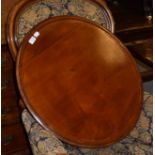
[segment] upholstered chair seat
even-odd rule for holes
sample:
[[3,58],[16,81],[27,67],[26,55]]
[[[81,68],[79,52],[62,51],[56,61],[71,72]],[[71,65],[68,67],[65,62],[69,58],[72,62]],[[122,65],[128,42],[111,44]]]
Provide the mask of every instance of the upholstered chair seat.
[[152,141],[152,118],[153,114],[152,111],[153,107],[152,102],[153,104],[153,99],[151,95],[149,93],[145,92],[144,93],[144,101],[142,110],[138,121],[135,127],[130,133],[127,137],[116,143],[108,147],[96,149],[90,149],[75,147],[63,142],[56,137],[53,133],[46,130],[34,119],[26,109],[22,112],[22,120],[29,138],[29,139],[32,149],[34,155],[56,155],[60,154],[79,155],[151,155],[153,154]]

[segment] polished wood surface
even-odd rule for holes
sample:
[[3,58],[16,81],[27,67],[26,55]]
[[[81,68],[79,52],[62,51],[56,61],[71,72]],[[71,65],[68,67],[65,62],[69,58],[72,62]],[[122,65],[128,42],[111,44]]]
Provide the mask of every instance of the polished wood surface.
[[[116,0],[115,2],[111,1],[109,6],[112,11],[115,21],[116,25],[116,35],[127,47],[133,55],[133,56],[137,58],[141,61],[150,66],[153,66],[153,46],[152,48],[153,40],[153,20],[151,20],[152,12],[151,13],[152,7],[151,0],[139,0],[134,2],[127,0],[126,1]],[[150,15],[150,20],[148,19],[147,15]],[[143,77],[143,72],[142,75]]]
[[[19,27],[19,18],[27,7],[28,8],[33,5],[32,4],[41,2],[39,1],[41,0],[24,0],[20,1],[20,0],[12,7],[8,16],[7,23],[5,23],[7,28],[6,29],[7,40],[10,51],[11,54],[14,61],[16,61],[16,58],[18,51],[20,45],[19,44],[17,41],[17,36],[16,31]],[[107,6],[106,2],[103,0],[93,0],[91,1],[95,3],[93,4],[96,4],[106,9],[108,15],[110,19],[109,21],[106,21],[111,23],[112,31],[113,33],[114,31],[114,23],[112,15],[110,11]],[[24,109],[25,107],[23,102],[21,98],[19,102],[19,103],[22,108]]]
[[[35,3],[40,2],[40,0],[18,0],[18,1],[12,8],[9,13],[7,20],[6,24],[5,22],[7,28],[6,29],[7,40],[10,50],[12,56],[15,62],[19,47],[19,44],[16,39],[16,30],[18,29],[19,25],[19,21],[18,21],[20,16],[26,8],[30,7],[31,5]],[[110,22],[111,24],[111,28],[113,33],[114,31],[114,23],[112,15],[107,5],[105,0],[89,0],[92,1],[98,5],[106,9],[108,15],[110,19],[106,22]]]
[[18,2],[16,1],[20,1],[18,0],[2,0],[1,3],[2,7],[1,5],[1,44],[6,44],[7,43],[6,34],[6,23],[9,12],[13,6]]
[[[102,147],[114,143],[127,135],[134,126],[139,116],[142,103],[142,92],[140,75],[136,68],[136,64],[126,48],[122,44],[119,40],[114,37],[110,32],[95,24],[83,18],[73,17],[55,17],[40,24],[27,35],[20,49],[17,61],[17,66],[16,70],[18,85],[23,99],[27,107],[34,117],[46,128],[54,131],[59,138],[71,144],[88,147]],[[33,44],[29,43],[31,38],[36,31],[40,33]]]
[[19,13],[29,1],[30,0],[23,0],[21,1],[17,1],[19,2],[15,4],[17,5],[13,5],[15,6],[10,10],[7,20],[6,25],[6,29],[7,41],[10,51],[11,54],[14,61],[15,61],[17,52],[17,46],[15,42],[15,37],[16,39],[15,32],[15,24],[19,23],[16,20],[17,17]]
[[150,38],[148,39],[136,41],[128,45],[128,47],[136,57],[137,57],[150,66],[153,67],[153,38]]

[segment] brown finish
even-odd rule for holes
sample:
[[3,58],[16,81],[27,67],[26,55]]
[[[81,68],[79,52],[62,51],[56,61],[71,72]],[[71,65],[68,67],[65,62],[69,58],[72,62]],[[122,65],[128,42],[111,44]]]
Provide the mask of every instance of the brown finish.
[[140,40],[136,41],[129,45],[128,46],[128,47],[132,52],[135,56],[136,58],[136,56],[142,60],[144,62],[152,67],[153,67],[153,40],[151,37],[150,39]]
[[[8,43],[13,59],[16,60],[16,57],[18,49],[19,48],[17,43],[16,42],[16,35],[15,31],[18,26],[18,20],[19,16],[23,10],[24,9],[27,7],[29,7],[31,4],[36,2],[37,1],[41,1],[39,0],[20,0],[12,9],[9,14],[7,22],[7,39]],[[114,23],[113,18],[110,11],[107,6],[105,1],[103,0],[91,0],[93,1],[105,8],[109,16],[111,21],[112,21],[112,32],[114,32]]]
[[1,88],[1,126],[2,124],[1,132],[2,130],[1,140],[2,154],[5,155],[26,155],[31,154],[29,146],[27,137],[22,126],[21,119],[21,111],[17,104],[18,104],[18,97],[16,87],[16,82],[14,78],[13,69],[13,64],[10,53],[9,52],[7,46],[2,46],[1,57],[1,71],[2,75],[1,82],[2,83]]
[[[143,95],[141,85],[141,80],[134,61],[127,49],[123,46],[121,42],[114,37],[110,32],[95,24],[83,18],[75,17],[66,17],[56,17],[51,20],[47,20],[33,29],[26,37],[20,49],[17,61],[17,66],[16,70],[18,85],[24,102],[29,110],[39,123],[40,123],[46,128],[54,131],[59,138],[71,144],[87,147],[102,147],[114,143],[127,135],[134,126],[138,118],[141,108]],[[32,46],[28,41],[37,30],[40,34],[36,41]]]
[[142,79],[144,82],[149,81],[151,81],[153,78],[153,70],[144,72],[140,73],[142,74]]
[[6,25],[7,17],[11,8],[14,6],[17,1],[20,1],[18,0],[2,0],[1,3],[2,6],[1,7],[2,11],[1,9],[1,44],[6,44],[7,43],[6,38],[6,34],[5,36],[6,32],[5,34],[6,29]]
[[131,31],[133,32],[127,31],[123,33],[122,32],[115,35],[128,47],[128,48],[134,57],[138,58],[139,60],[152,67],[153,67],[153,27],[152,29],[151,27],[146,29],[146,28],[134,30]]
[[[119,6],[109,6],[112,11],[116,24],[116,36],[127,45],[128,48],[134,57],[146,64],[152,67],[152,74],[150,70],[145,72],[142,72],[141,74],[143,81],[149,81],[153,79],[153,61],[152,63],[153,55],[153,47],[150,46],[151,43],[152,45],[153,31],[153,20],[148,20],[145,15],[145,13],[143,13],[139,10],[137,9],[141,6],[136,6],[134,2],[133,4],[132,2],[128,0],[125,2],[131,5],[127,6],[129,5],[123,6],[124,1],[119,1]],[[137,4],[141,2],[143,1],[137,1]],[[143,9],[144,12],[144,8],[140,8]],[[147,42],[144,41],[147,40]],[[148,49],[149,46],[149,51]]]
[[17,53],[17,47],[15,43],[15,28],[16,18],[18,14],[22,8],[23,7],[24,7],[26,3],[31,2],[28,0],[21,0],[23,1],[18,1],[18,2],[12,9],[9,14],[6,25],[7,27],[6,31],[7,33],[7,40],[11,54],[13,58],[14,61]]
[[[108,3],[110,5],[108,5],[111,11],[112,9],[113,16],[115,20],[116,24],[116,33],[121,33],[134,30],[138,30],[143,29],[152,28],[153,24],[153,20],[148,20],[145,15],[144,10],[144,8],[141,8],[141,10],[137,9],[139,8],[139,2],[143,3],[144,2],[143,0],[133,1],[127,0],[123,1],[119,0],[115,0],[117,1],[112,1]],[[130,4],[125,6],[123,3]],[[117,4],[118,1],[118,6]]]
[[2,111],[1,117],[2,123],[1,124],[2,126],[9,125],[13,124],[18,123],[20,122],[20,118],[19,109],[16,107],[10,107],[6,106],[8,107],[4,106],[6,107],[0,107],[2,108],[1,112]]
[[[19,0],[18,3],[16,3],[10,12],[8,18],[6,26],[7,26],[7,39],[11,54],[14,61],[16,60],[17,50],[18,52],[19,45],[16,41],[16,29],[17,29],[19,25],[18,24],[18,20],[20,15],[24,9],[37,1],[41,1],[39,0]],[[112,21],[112,30],[114,33],[114,23],[113,18],[110,11],[107,6],[105,1],[103,0],[91,0],[93,1],[105,8],[109,16],[111,21]],[[25,108],[23,101],[20,98],[19,103],[20,107]]]
[[[28,151],[26,144],[27,146],[27,143],[24,138],[23,138],[20,136],[24,134],[24,131],[20,124],[15,124],[9,127],[3,127],[2,130],[2,153],[5,155],[5,154],[9,155],[10,153],[10,155],[14,154],[26,155],[30,155],[29,149]],[[21,153],[22,151],[22,154]]]

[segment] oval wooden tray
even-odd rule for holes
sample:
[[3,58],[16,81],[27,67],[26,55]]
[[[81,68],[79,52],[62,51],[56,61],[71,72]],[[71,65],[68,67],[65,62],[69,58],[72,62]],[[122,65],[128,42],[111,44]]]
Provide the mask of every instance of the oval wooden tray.
[[105,29],[86,19],[78,17],[64,17],[56,17],[42,23],[33,29],[26,37],[23,42],[18,55],[16,72],[19,89],[23,99],[28,109],[35,118],[41,124],[47,129],[51,130],[62,140],[71,144],[84,147],[102,147],[113,143],[121,139],[127,135],[134,126],[140,113],[142,102],[142,96],[141,79],[136,67],[136,64],[128,51],[114,35]]

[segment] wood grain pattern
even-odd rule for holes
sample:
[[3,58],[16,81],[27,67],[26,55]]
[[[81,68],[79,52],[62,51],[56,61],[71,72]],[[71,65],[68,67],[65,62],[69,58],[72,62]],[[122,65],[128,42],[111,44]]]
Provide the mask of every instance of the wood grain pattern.
[[8,16],[8,17],[7,21],[6,26],[7,40],[8,44],[13,60],[15,60],[16,55],[17,51],[17,47],[15,43],[15,30],[16,18],[18,14],[24,5],[30,1],[28,0],[21,0],[23,1],[18,1],[18,2],[11,10]]
[[7,17],[9,13],[9,12],[14,5],[15,5],[17,1],[20,1],[18,0],[2,0],[1,2],[2,6],[1,9],[2,7],[1,16],[1,34],[2,32],[1,39],[1,44],[6,44],[7,43],[6,34],[5,36],[6,32],[5,34],[6,30],[6,25]]
[[[18,20],[20,15],[21,15],[23,10],[27,7],[31,6],[33,3],[40,2],[40,0],[21,0],[23,1],[18,1],[11,10],[8,16],[8,19],[6,25],[7,29],[6,27],[7,35],[7,40],[10,50],[11,53],[14,60],[15,62],[17,54],[17,53],[19,46],[16,41],[17,41],[16,38],[16,31],[15,33],[16,29],[20,26],[17,24],[19,24]],[[112,25],[111,25],[113,33],[114,31],[114,23],[112,15],[106,4],[107,3],[103,0],[91,0],[96,3],[102,7],[105,8],[110,19]]]
[[[14,6],[11,10],[9,14],[8,19],[6,24],[7,28],[7,39],[10,50],[10,52],[14,61],[16,60],[17,52],[19,47],[19,43],[17,41],[17,36],[16,31],[19,27],[19,18],[25,9],[29,7],[33,4],[41,1],[39,0],[24,0],[20,1],[14,5]],[[110,11],[107,6],[105,1],[103,0],[91,0],[93,1],[100,6],[106,9],[107,12],[109,16],[112,26],[111,24],[112,28],[112,31],[114,31],[114,23],[113,18]],[[24,106],[24,104],[22,100],[20,100],[19,103],[22,108],[26,108]]]
[[[17,61],[17,67],[16,69],[18,85],[23,99],[27,107],[34,117],[46,128],[55,132],[59,138],[71,144],[88,147],[102,147],[114,143],[127,135],[134,126],[138,118],[141,109],[142,101],[142,92],[140,76],[136,68],[136,64],[126,48],[111,33],[99,26],[83,18],[77,17],[56,17],[42,23],[27,35],[20,49]],[[37,30],[40,34],[33,45],[28,43],[29,40]]]

